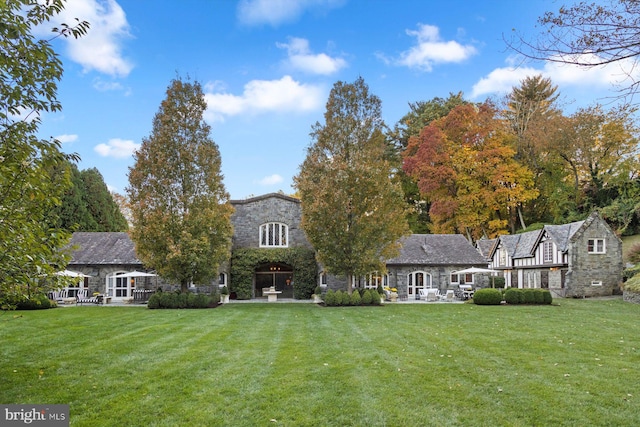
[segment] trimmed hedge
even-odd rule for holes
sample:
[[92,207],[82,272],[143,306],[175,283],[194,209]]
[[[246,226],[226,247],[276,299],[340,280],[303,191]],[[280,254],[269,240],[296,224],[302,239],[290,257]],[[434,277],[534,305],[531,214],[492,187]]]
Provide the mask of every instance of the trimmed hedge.
[[363,289],[354,289],[350,296],[347,291],[340,290],[336,291],[329,289],[324,296],[324,302],[326,306],[357,306],[376,305],[380,305],[381,302],[379,294],[375,290]]
[[480,289],[474,292],[473,302],[478,305],[500,305],[502,300],[502,293],[500,290],[493,288],[488,288],[484,289]]
[[185,293],[175,292],[159,292],[152,295],[149,299],[147,306],[150,309],[173,309],[196,308],[207,308],[214,305],[214,297],[204,294],[194,294],[189,292]]
[[35,294],[37,295],[32,295],[30,299],[26,299],[16,304],[16,310],[34,310],[47,309],[57,307],[57,303],[55,301],[51,301],[46,295],[42,294]]
[[519,304],[544,305],[548,305],[552,303],[553,299],[550,291],[546,289],[542,289],[538,288],[530,289],[509,288],[505,291],[504,298],[505,302],[512,305]]

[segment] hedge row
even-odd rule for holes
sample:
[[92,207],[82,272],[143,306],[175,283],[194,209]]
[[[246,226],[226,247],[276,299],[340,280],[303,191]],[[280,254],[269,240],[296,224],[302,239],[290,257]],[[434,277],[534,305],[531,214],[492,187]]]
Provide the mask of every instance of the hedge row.
[[475,291],[473,299],[474,303],[480,305],[499,305],[503,300],[508,304],[552,304],[552,296],[549,290],[543,289],[529,289],[509,288],[504,291],[498,289],[488,288]]
[[328,306],[350,306],[373,305],[381,305],[381,300],[380,295],[376,290],[364,289],[355,289],[350,296],[348,292],[340,290],[337,291],[329,290],[324,294],[324,303]]
[[147,306],[150,309],[173,309],[196,308],[209,308],[217,303],[214,296],[203,294],[172,292],[159,292],[152,295],[149,299]]
[[530,289],[508,288],[504,294],[504,299],[507,304],[537,304],[541,305],[543,304],[547,305],[552,303],[553,298],[549,290],[543,289]]
[[32,295],[30,299],[26,299],[16,304],[16,310],[32,310],[47,309],[57,307],[57,303],[49,299],[47,295],[41,294]]

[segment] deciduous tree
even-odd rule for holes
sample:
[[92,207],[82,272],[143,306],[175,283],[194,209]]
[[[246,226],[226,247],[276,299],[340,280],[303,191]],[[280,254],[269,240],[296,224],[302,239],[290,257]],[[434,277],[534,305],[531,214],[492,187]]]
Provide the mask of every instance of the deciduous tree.
[[210,136],[210,127],[203,119],[206,104],[200,83],[192,83],[179,78],[173,80],[167,89],[166,96],[153,120],[153,127],[150,136],[143,139],[141,147],[135,154],[135,165],[129,169],[129,185],[127,189],[133,222],[132,238],[136,244],[137,254],[144,264],[156,270],[167,279],[180,283],[182,291],[186,291],[191,283],[207,284],[217,277],[219,264],[229,258],[232,229],[230,219],[233,209],[228,200],[229,196],[225,189],[221,172],[221,160],[218,147]]
[[[57,98],[57,82],[61,79],[63,68],[49,41],[35,38],[33,32],[35,27],[46,23],[64,8],[64,1],[56,0],[45,3],[33,0],[7,0],[0,7],[0,98],[2,102],[0,109],[0,306],[11,307],[42,286],[44,278],[66,265],[67,259],[61,249],[68,241],[69,235],[62,230],[49,226],[45,220],[47,212],[59,203],[70,182],[69,160],[76,160],[77,156],[61,153],[59,141],[39,139],[37,135],[41,113],[61,110],[61,106]],[[74,26],[64,25],[54,36],[81,36],[88,30],[88,22],[79,22]]]
[[534,189],[531,171],[514,159],[513,134],[509,132],[504,121],[498,119],[496,109],[490,104],[464,105],[456,107],[445,117],[434,121],[423,129],[419,137],[412,137],[404,154],[404,170],[416,179],[421,193],[431,204],[429,213],[433,223],[433,233],[464,233],[475,240],[485,235],[493,236],[506,230],[514,210],[518,205],[536,196],[538,192]]
[[308,149],[306,157],[294,181],[302,201],[302,226],[309,240],[317,251],[318,258],[328,272],[347,277],[349,293],[351,289],[352,277],[378,271],[384,271],[384,261],[397,253],[398,240],[408,232],[405,216],[405,206],[400,185],[393,175],[393,166],[385,152],[388,146],[383,133],[384,123],[381,117],[381,103],[379,98],[372,94],[362,78],[358,78],[354,83],[337,82],[332,89],[326,107],[324,124],[316,123],[312,129],[313,142]]

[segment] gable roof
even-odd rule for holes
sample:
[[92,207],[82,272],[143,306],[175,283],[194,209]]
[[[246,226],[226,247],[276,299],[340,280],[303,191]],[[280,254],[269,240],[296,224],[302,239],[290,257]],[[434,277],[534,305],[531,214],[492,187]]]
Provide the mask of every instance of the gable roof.
[[476,241],[476,246],[481,255],[489,260],[494,246],[499,239],[492,239],[482,238]]
[[548,233],[549,238],[553,240],[561,251],[564,252],[568,249],[568,245],[570,240],[573,236],[583,225],[586,221],[578,221],[572,223],[560,225],[545,225],[544,230]]
[[288,201],[296,203],[301,203],[300,199],[279,193],[270,193],[262,195],[248,198],[244,199],[240,199],[230,200],[231,205],[238,205],[251,203],[271,198],[279,198]]
[[73,249],[70,265],[102,265],[113,264],[117,265],[128,264],[133,264],[142,265],[142,262],[136,257],[135,250],[135,245],[126,232],[74,232],[69,245]]
[[484,258],[463,235],[457,234],[414,234],[405,237],[400,240],[401,247],[399,256],[391,259],[387,260],[387,264],[411,264],[434,265],[463,265],[467,266],[476,265],[486,266],[487,262]]

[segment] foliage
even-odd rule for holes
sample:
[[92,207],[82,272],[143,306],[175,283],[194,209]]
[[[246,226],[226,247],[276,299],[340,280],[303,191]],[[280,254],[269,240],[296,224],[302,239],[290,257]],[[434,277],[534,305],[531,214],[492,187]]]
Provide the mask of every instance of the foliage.
[[624,290],[627,291],[631,292],[640,293],[640,275],[635,275],[626,282],[624,284]]
[[[42,113],[61,111],[61,105],[57,98],[57,84],[63,73],[62,64],[50,44],[51,40],[37,40],[33,34],[36,28],[44,25],[64,9],[64,1],[56,0],[44,4],[40,2],[24,0],[4,1],[0,9],[0,97],[2,104],[0,111],[0,305],[9,306],[30,296],[33,292],[46,289],[46,285],[39,279],[53,273],[58,268],[66,265],[68,258],[60,249],[68,242],[70,235],[57,227],[50,227],[45,220],[49,211],[61,203],[62,196],[70,184],[70,171],[67,162],[77,160],[77,156],[62,154],[60,141],[39,139],[37,135]],[[78,37],[85,34],[89,23],[79,21],[76,26],[63,25],[63,29],[54,29],[55,36],[69,36]]]
[[52,308],[57,306],[55,302],[50,300],[46,295],[42,293],[38,293],[17,303],[16,308],[18,310],[34,310],[47,309]]
[[[552,303],[553,299],[551,292],[549,290],[536,288],[532,289],[509,288],[505,290],[504,299],[507,304],[543,304],[547,305]],[[474,299],[475,301],[475,294]]]
[[384,260],[393,257],[398,251],[398,239],[409,232],[405,217],[404,203],[400,183],[392,176],[393,166],[386,155],[387,145],[383,134],[384,124],[381,115],[381,103],[379,98],[371,94],[363,79],[359,78],[352,84],[337,82],[331,91],[324,116],[325,124],[316,123],[311,134],[314,141],[308,149],[306,157],[294,182],[302,202],[302,226],[310,242],[316,250],[318,259],[330,273],[347,277],[350,293],[352,277],[367,274],[373,271],[384,271]]
[[314,291],[314,294],[320,296],[322,293],[322,288],[319,284],[318,287],[317,285]]
[[608,0],[604,2],[590,2],[582,1],[570,6],[563,6],[556,12],[547,12],[537,20],[542,31],[536,40],[528,41],[520,34],[508,43],[511,48],[532,59],[576,65],[586,68],[600,67],[609,64],[616,63],[619,71],[627,79],[620,81],[622,95],[634,95],[637,91],[638,83],[635,72],[640,51],[637,41],[637,35],[640,30],[640,4],[635,0]]
[[223,286],[220,292],[222,296],[223,295],[228,295],[229,293],[228,288],[225,286]]
[[210,137],[210,126],[204,121],[203,115],[207,107],[201,85],[174,79],[167,89],[167,95],[154,118],[152,131],[149,137],[143,139],[141,147],[135,154],[135,165],[130,169],[128,193],[133,221],[132,239],[135,243],[138,257],[150,268],[156,269],[163,277],[181,284],[182,292],[186,291],[190,283],[207,284],[217,277],[219,264],[228,259],[232,232],[230,217],[233,210],[222,180],[220,155],[218,147]]
[[329,306],[333,306],[338,305],[337,303],[337,299],[335,291],[331,289],[329,289],[325,294],[324,299],[325,305]]
[[486,103],[478,106],[464,105],[455,108],[446,117],[436,120],[422,130],[420,136],[411,138],[407,149],[404,153],[404,170],[416,179],[422,195],[431,205],[429,212],[435,233],[464,233],[476,239],[486,235],[491,237],[505,232],[510,212],[519,205],[537,196],[530,170],[515,160],[512,145],[513,137],[508,131],[492,105]]
[[109,191],[100,172],[95,168],[79,171],[77,167],[71,164],[71,185],[62,198],[62,203],[50,212],[48,221],[67,231],[103,232],[126,231],[129,226],[118,205]]
[[496,277],[491,277],[490,280],[492,284],[492,287],[497,288],[505,288],[505,283],[506,281],[504,276],[494,276]]
[[188,292],[184,293],[180,292],[159,292],[152,295],[149,299],[147,306],[150,309],[180,309],[207,308],[213,306],[216,302],[212,296],[204,294],[196,294]]
[[361,303],[364,305],[367,305],[372,304],[373,298],[372,292],[368,289],[365,289],[361,299]]
[[251,299],[253,294],[253,278],[256,268],[261,265],[274,262],[280,262],[290,265],[294,271],[293,283],[294,299],[307,299],[311,297],[317,284],[318,271],[314,251],[306,248],[298,247],[290,248],[271,248],[267,249],[255,248],[245,248],[235,249],[231,254],[230,281],[230,289],[236,293],[238,299]]
[[499,289],[487,288],[485,289],[480,289],[474,292],[473,300],[474,304],[481,305],[500,305],[502,300],[502,293]]

